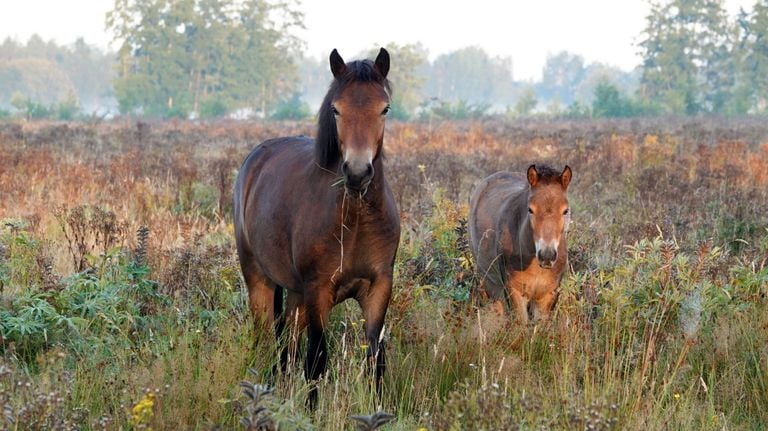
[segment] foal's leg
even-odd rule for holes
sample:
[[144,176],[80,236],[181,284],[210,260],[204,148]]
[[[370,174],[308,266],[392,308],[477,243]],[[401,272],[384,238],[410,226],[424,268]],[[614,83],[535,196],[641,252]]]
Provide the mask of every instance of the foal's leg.
[[529,320],[528,315],[528,304],[529,300],[521,294],[518,290],[514,288],[511,280],[509,281],[506,287],[508,291],[511,298],[515,314],[516,313],[520,323],[526,326]]
[[533,319],[537,321],[540,320],[544,321],[548,320],[550,314],[556,302],[558,296],[554,288],[551,291],[534,300],[533,315]]
[[382,338],[382,332],[387,309],[390,301],[392,286],[392,282],[391,278],[379,277],[364,297],[358,299],[365,321],[364,326],[368,345],[367,352],[368,362],[369,366],[375,363],[374,374],[374,378],[377,394],[380,400],[382,392],[382,378],[386,367],[385,350],[385,344]]
[[331,287],[326,284],[320,285],[310,285],[305,288],[306,319],[308,324],[308,336],[307,359],[305,365],[305,376],[311,385],[308,402],[311,410],[316,409],[318,397],[317,380],[324,374],[327,364],[327,350],[325,332],[328,322],[328,318],[333,302]]

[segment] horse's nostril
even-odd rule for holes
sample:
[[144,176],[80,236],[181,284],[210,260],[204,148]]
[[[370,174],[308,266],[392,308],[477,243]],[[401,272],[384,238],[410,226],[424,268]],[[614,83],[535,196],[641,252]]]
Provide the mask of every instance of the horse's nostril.
[[345,161],[342,165],[342,172],[345,176],[346,175],[348,174],[349,166],[349,162],[347,162]]

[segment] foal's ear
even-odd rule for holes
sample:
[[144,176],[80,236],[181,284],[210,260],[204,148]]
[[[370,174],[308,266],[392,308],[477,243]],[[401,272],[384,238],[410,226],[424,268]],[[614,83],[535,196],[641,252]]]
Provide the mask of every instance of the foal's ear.
[[561,182],[563,189],[567,189],[568,185],[570,184],[572,177],[572,173],[571,168],[567,165],[566,165],[561,175]]
[[538,173],[536,169],[535,165],[530,165],[527,171],[527,179],[531,187],[535,187],[538,181]]
[[330,55],[330,67],[334,78],[338,78],[343,75],[346,70],[346,65],[342,57],[341,57],[336,49],[333,49]]
[[380,50],[374,62],[374,66],[385,79],[390,68],[390,57],[388,53],[384,48],[380,48]]

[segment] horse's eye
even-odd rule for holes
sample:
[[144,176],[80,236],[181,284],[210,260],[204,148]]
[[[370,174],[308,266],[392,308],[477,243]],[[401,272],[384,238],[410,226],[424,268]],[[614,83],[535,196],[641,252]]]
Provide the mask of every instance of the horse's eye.
[[534,213],[532,208],[530,207],[528,207],[528,212],[529,214],[533,214]]
[[331,107],[333,115],[336,116],[340,115],[340,114],[336,107],[334,106]]
[[390,112],[391,108],[392,107],[388,106],[382,111],[382,115],[386,115],[385,116]]
[[563,211],[563,215],[568,215],[570,213],[570,209],[568,208],[567,208]]

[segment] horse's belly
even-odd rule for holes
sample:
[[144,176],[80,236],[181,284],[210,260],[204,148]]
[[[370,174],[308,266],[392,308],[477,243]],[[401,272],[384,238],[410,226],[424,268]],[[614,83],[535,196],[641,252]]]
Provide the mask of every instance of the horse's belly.
[[522,295],[530,299],[537,299],[551,292],[558,287],[560,276],[560,272],[554,269],[549,269],[541,268],[537,259],[535,257],[524,271],[514,271],[510,278],[511,287],[517,291]]

